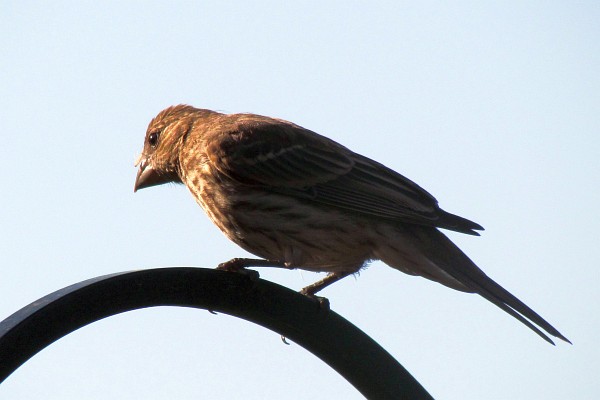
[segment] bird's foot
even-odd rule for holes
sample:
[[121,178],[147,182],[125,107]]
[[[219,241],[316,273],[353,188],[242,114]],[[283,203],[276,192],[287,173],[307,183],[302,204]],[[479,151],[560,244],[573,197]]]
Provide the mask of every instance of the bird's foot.
[[261,259],[241,258],[234,258],[230,260],[222,263],[217,266],[217,269],[222,270],[233,272],[239,272],[249,267],[271,267],[287,269],[294,269],[282,262],[270,260]]
[[330,303],[328,299],[324,297],[314,295],[307,291],[304,290],[310,287],[308,287],[301,290],[300,293],[301,294],[316,302],[318,305],[319,309],[325,311],[329,311],[330,309]]
[[234,258],[230,260],[219,264],[216,269],[221,270],[232,272],[238,272],[242,270],[251,265],[250,261],[252,261],[251,259],[243,258]]
[[300,293],[312,299],[316,300],[319,304],[320,308],[328,310],[330,309],[330,304],[328,299],[324,297],[316,296],[316,293],[328,286],[349,275],[353,272],[331,272],[324,278],[302,289]]
[[258,280],[261,277],[257,271],[253,270],[246,269],[246,267],[256,265],[256,261],[265,261],[263,260],[256,260],[244,258],[234,258],[230,260],[219,264],[216,269],[230,272],[234,272],[243,274],[247,276],[254,281]]
[[305,296],[318,303],[320,309],[328,311],[330,308],[330,303],[328,299],[324,297],[318,296],[315,294],[327,285],[323,283],[328,277],[324,278],[324,279],[310,285],[300,290],[300,294]]

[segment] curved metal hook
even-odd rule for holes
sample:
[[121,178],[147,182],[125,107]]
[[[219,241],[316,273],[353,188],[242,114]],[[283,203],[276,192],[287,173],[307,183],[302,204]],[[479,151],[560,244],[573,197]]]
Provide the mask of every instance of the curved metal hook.
[[433,399],[422,386],[385,350],[359,329],[331,310],[323,310],[317,302],[289,289],[258,278],[258,274],[251,270],[246,274],[199,268],[161,268],[111,274],[80,282],[52,293],[21,309],[0,323],[0,382],[4,381],[8,376],[35,354],[58,339],[86,325],[107,317],[128,311],[155,306],[183,306],[221,312],[256,323],[294,341],[321,359],[344,377],[368,399]]

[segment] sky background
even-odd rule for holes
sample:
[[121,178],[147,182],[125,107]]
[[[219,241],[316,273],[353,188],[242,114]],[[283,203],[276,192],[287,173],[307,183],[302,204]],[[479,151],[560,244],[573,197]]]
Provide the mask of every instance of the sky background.
[[[4,1],[0,6],[0,114],[2,125],[0,148],[0,253],[2,257],[0,320],[50,292],[91,277],[127,270],[171,266],[212,267],[235,256],[249,256],[219,233],[183,186],[166,185],[133,193],[135,156],[139,155],[148,121],[166,106],[182,103],[228,112],[251,112],[283,118],[325,135],[404,174],[437,197],[442,208],[478,222],[486,228],[481,237],[448,234],[483,270],[547,319],[574,343],[551,346],[510,316],[478,296],[461,293],[375,263],[356,279],[348,278],[323,291],[334,309],[381,344],[438,399],[591,399],[600,397],[600,292],[597,285],[600,277],[600,2],[346,2],[160,2],[144,1],[64,2]],[[205,398],[358,399],[362,396],[335,371],[296,344],[284,346],[277,334],[243,320],[193,309],[157,308],[123,314],[89,325],[44,349],[0,385],[1,399],[190,399]],[[312,272],[261,270],[261,277],[297,290],[323,277]]]

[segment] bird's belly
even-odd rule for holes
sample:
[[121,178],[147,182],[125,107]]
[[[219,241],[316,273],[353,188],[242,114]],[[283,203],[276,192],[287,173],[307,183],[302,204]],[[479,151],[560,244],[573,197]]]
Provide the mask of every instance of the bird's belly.
[[256,192],[242,194],[204,193],[199,202],[210,218],[228,238],[246,250],[262,258],[285,263],[290,266],[313,271],[330,271],[359,270],[372,256],[372,246],[366,232],[366,227],[360,220],[334,210],[318,207],[282,195]]

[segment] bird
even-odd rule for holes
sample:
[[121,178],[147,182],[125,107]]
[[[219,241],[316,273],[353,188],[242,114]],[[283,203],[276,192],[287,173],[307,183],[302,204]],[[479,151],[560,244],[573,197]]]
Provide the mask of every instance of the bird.
[[439,229],[443,229],[478,236],[483,227],[467,219],[442,210],[433,196],[414,182],[380,163],[350,150],[333,140],[288,121],[250,113],[228,114],[181,104],[164,109],[148,124],[142,152],[134,164],[138,169],[133,191],[167,183],[184,184],[215,225],[232,241],[261,260],[238,258],[222,264],[220,268],[233,271],[252,265],[266,265],[328,273],[325,278],[303,289],[301,293],[312,296],[329,285],[347,276],[356,274],[372,262],[378,260],[404,273],[423,277],[459,291],[478,294],[518,320],[554,346],[551,336],[572,343],[542,317],[488,276]]

